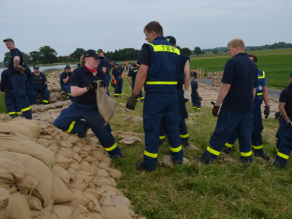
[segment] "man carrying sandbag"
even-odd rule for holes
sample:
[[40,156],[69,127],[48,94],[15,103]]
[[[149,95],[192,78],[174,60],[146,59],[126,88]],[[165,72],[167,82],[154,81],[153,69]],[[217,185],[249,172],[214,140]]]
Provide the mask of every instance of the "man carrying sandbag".
[[60,78],[60,85],[62,89],[66,92],[66,97],[72,101],[74,100],[74,99],[71,94],[70,87],[71,89],[70,78],[72,73],[71,71],[71,67],[70,65],[66,65],[65,69],[64,67],[64,72],[61,73]]
[[43,94],[42,95],[42,103],[45,105],[49,103],[50,92],[49,91],[47,88],[48,87],[47,84],[48,83],[47,80],[46,76],[41,72],[39,70],[39,66],[37,65],[36,64],[33,68],[32,78],[33,80],[34,85],[33,90],[34,100],[36,100],[39,93]]
[[99,61],[103,57],[98,55],[97,51],[89,50],[85,54],[85,64],[81,67],[74,70],[71,76],[71,95],[75,98],[73,104],[66,109],[64,109],[59,117],[54,121],[53,125],[60,129],[69,133],[74,133],[78,134],[78,137],[82,138],[86,137],[88,129],[91,128],[93,132],[99,140],[104,148],[112,158],[122,158],[123,156],[111,132],[112,131],[109,123],[105,124],[106,123],[97,106],[96,95],[95,91],[97,88],[97,81],[102,80],[98,83],[106,88],[105,77],[105,73],[101,69],[97,68]]

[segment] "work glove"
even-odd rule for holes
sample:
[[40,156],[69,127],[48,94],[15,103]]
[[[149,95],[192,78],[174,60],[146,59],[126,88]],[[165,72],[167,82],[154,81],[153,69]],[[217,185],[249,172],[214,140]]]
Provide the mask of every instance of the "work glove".
[[47,84],[45,84],[40,88],[40,92],[44,92],[47,87]]
[[35,85],[33,88],[34,91],[38,91],[38,89]]
[[287,120],[286,123],[287,128],[289,128],[290,127],[292,122],[289,120]]
[[92,90],[96,90],[97,88],[97,84],[94,80],[87,88],[88,91]]
[[202,97],[200,97],[200,101],[202,101]]
[[72,74],[72,72],[67,73],[68,76],[70,77]]
[[137,95],[133,94],[128,98],[128,100],[126,105],[126,109],[127,108],[131,110],[135,110],[135,106],[137,102]]
[[14,69],[20,72],[22,75],[24,73],[26,69],[22,66],[20,65],[19,65]]
[[269,106],[265,106],[264,114],[266,119],[267,119],[270,113],[270,107]]
[[114,79],[114,85],[118,84],[117,83],[116,79],[115,81]]
[[103,80],[99,80],[100,84],[100,87],[106,87],[106,82]]
[[184,93],[184,97],[185,101],[182,102],[188,102],[190,95],[189,94],[189,90],[185,90]]
[[214,105],[214,106],[212,110],[212,114],[216,117],[218,117],[218,113],[220,106],[215,106],[217,105],[213,102],[210,103]]

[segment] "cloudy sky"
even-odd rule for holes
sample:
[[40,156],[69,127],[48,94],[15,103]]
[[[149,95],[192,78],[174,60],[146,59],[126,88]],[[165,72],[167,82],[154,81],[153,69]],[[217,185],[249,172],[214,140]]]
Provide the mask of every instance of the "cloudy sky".
[[[202,1],[194,0],[150,0],[146,1],[128,0],[110,0],[106,1],[96,0],[84,0],[80,1],[74,0],[12,0],[0,2],[0,40],[11,37],[15,42],[17,48],[26,53],[36,50],[45,45],[50,46],[56,50],[59,55],[70,55],[76,48],[95,49],[101,48],[106,51],[125,48],[134,48],[139,49],[146,40],[142,30],[147,23],[154,20],[160,22],[164,30],[164,35],[171,35],[176,37],[178,46],[193,48],[197,46],[202,48],[224,47],[232,38],[242,38],[248,46],[256,46],[278,42],[292,43],[292,29],[291,25],[292,17],[292,0],[246,0],[242,1],[226,0],[206,0]],[[4,43],[0,47],[0,61],[2,61],[7,50]]]

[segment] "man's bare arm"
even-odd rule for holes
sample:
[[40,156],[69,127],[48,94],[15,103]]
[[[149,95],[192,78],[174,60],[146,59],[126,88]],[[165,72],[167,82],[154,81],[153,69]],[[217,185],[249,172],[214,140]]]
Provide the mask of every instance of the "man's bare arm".
[[285,121],[288,121],[289,119],[286,112],[284,108],[285,104],[286,103],[280,102],[279,103],[279,110],[282,116]]
[[185,90],[189,90],[189,86],[190,74],[190,63],[188,59],[186,63],[185,62],[184,71],[184,82],[185,80],[184,88]]
[[77,97],[83,95],[84,93],[88,92],[87,88],[81,88],[77,86],[71,86],[71,93],[72,97]]
[[147,76],[148,72],[148,68],[149,68],[147,65],[141,64],[140,68],[137,74],[135,82],[135,86],[133,92],[136,95],[138,95],[140,92],[145,83]]
[[263,91],[263,98],[266,106],[269,106],[269,102],[268,91],[266,86],[264,86]]
[[20,57],[19,56],[15,56],[13,60],[14,66],[15,69],[19,64],[20,62]]
[[221,106],[220,105],[225,98],[229,91],[231,86],[231,84],[223,83],[220,89],[219,95],[218,97],[215,105],[217,106]]

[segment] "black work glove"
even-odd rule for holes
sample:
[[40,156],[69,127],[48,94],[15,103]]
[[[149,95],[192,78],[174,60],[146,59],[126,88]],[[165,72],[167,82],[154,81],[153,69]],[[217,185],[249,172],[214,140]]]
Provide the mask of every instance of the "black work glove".
[[182,99],[182,103],[185,103],[189,101],[190,100],[183,97]]
[[135,106],[137,102],[137,95],[133,94],[128,98],[128,100],[126,105],[126,109],[127,108],[131,110],[135,110]]
[[289,120],[285,122],[287,123],[286,124],[286,125],[288,129],[291,125],[291,121]]
[[218,113],[220,106],[216,106],[214,102],[212,102],[210,103],[214,105],[214,106],[212,110],[212,114],[216,117],[218,117]]
[[73,72],[70,72],[66,74],[69,76],[70,77],[72,73]]
[[38,91],[38,89],[35,85],[33,88],[34,91]]
[[270,113],[270,107],[269,106],[265,106],[264,114],[266,119],[267,119]]
[[202,101],[202,97],[200,97],[200,101]]
[[33,81],[31,80],[28,81],[30,82],[28,83],[33,84]]
[[103,80],[99,80],[100,84],[100,87],[106,87],[106,82]]
[[40,88],[40,92],[44,92],[47,87],[47,84],[45,84]]
[[87,88],[88,91],[92,90],[96,90],[97,88],[97,84],[94,80]]

